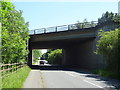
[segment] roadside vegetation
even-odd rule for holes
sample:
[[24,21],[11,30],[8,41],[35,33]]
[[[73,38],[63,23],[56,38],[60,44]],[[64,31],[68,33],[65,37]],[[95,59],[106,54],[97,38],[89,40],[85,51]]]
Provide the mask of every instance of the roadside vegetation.
[[[107,31],[105,32],[101,30],[99,33],[100,39],[97,44],[97,47],[96,54],[99,54],[105,57],[105,60],[107,64],[107,67],[103,69],[95,70],[94,73],[107,77],[115,78],[120,80],[120,58],[119,60],[120,56],[120,37],[119,39],[120,35],[120,27],[118,27],[118,29]],[[99,19],[100,21],[103,20],[107,21],[106,20],[110,21],[112,20],[119,23],[120,21],[120,16],[116,14],[115,15],[112,13],[110,13],[106,12],[101,19],[101,20]]]
[[16,72],[12,72],[11,74],[11,72],[6,76],[2,78],[2,88],[22,88],[23,87],[23,83],[24,83],[31,69],[27,66],[23,66],[25,67],[19,68]]
[[61,65],[62,64],[61,60],[62,62],[62,49],[50,49],[45,53],[43,54],[41,59],[46,60],[51,64],[56,65]]
[[4,64],[13,63],[26,62],[26,58],[28,53],[27,46],[27,40],[29,39],[28,28],[28,22],[25,22],[23,17],[22,16],[22,12],[21,10],[19,11],[16,10],[14,5],[9,2],[6,2],[0,1],[1,6],[0,10],[1,14],[1,18],[0,22],[2,22],[2,27],[1,36],[2,46],[1,48],[2,52],[1,57],[2,55],[2,62],[0,62]]
[[[10,2],[6,2],[2,0],[1,2],[0,0],[1,9],[0,7],[1,17],[0,22],[2,26],[1,29],[2,29],[1,34],[1,43],[2,41],[0,48],[2,53],[1,54],[2,62],[1,60],[0,64],[9,64],[20,63],[24,63],[28,61],[26,59],[29,52],[27,48],[27,42],[29,38],[28,27],[28,22],[25,22],[24,17],[22,17],[22,12],[20,9],[19,11],[15,9],[15,6]],[[29,66],[26,66],[13,73],[11,71],[8,73],[6,73],[10,75],[2,77],[2,88],[18,88],[22,87],[23,83],[25,80],[30,70],[28,67]],[[4,69],[7,69],[8,67],[9,66],[4,66]]]
[[104,13],[103,14],[101,18],[98,18],[98,24],[105,23],[103,22],[110,21],[119,22],[120,18],[120,14],[119,16],[118,13],[115,13],[109,12],[108,11]]
[[48,55],[48,62],[51,64],[57,65],[61,65],[62,63],[62,49],[58,49],[51,51]]
[[33,63],[31,64],[35,64],[39,59],[42,55],[42,52],[39,50],[32,50],[33,55],[32,53],[33,57]]
[[119,36],[120,34],[120,28],[113,31],[101,32],[100,31],[99,36],[101,36],[100,40],[98,41],[96,53],[99,54],[103,55],[106,59],[105,58],[107,65],[107,67],[103,69],[97,70],[94,72],[97,73],[103,76],[115,78],[120,79],[119,74],[120,76],[120,59],[119,61],[120,55],[119,57],[120,51],[119,53],[120,49],[120,46],[119,48],[120,44],[119,42],[120,40]]
[[54,50],[52,49],[48,49],[46,53],[42,54],[41,60],[48,60],[48,54],[52,51]]

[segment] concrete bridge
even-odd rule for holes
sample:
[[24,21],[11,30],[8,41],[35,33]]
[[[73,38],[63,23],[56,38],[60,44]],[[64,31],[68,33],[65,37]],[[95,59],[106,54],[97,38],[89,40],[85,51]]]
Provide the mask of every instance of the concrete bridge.
[[88,23],[80,23],[78,27],[76,24],[60,26],[45,28],[34,30],[30,31],[29,48],[28,46],[30,53],[29,51],[28,60],[28,64],[31,68],[32,66],[32,50],[35,49],[62,49],[63,51],[63,56],[62,65],[65,66],[73,66],[77,67],[90,69],[101,68],[105,66],[104,58],[102,56],[98,55],[97,55],[93,52],[96,50],[96,46],[97,42],[99,39],[98,33],[100,29],[103,29],[105,31],[109,30],[113,30],[118,27],[118,23],[112,22],[105,22],[101,24],[99,24],[95,22],[92,22]]

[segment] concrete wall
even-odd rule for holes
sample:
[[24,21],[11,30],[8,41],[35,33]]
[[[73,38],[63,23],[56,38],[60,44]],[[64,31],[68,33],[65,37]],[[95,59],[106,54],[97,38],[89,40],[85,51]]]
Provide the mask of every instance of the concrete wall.
[[105,66],[104,60],[103,60],[102,56],[98,55],[97,56],[94,52],[96,49],[95,38],[92,39],[88,40],[87,40],[82,43],[76,44],[74,46],[68,47],[63,49],[64,54],[63,65],[73,66],[82,68],[91,69],[97,68],[101,68]]
[[84,42],[78,42],[77,44],[75,43],[71,46],[64,48],[63,53],[64,51],[64,55],[63,64],[65,65],[74,66],[82,68],[91,69],[102,68],[106,67],[107,63],[106,65],[105,57],[104,57],[100,55],[96,55],[95,53],[97,46],[96,48],[97,41],[101,38],[98,35],[99,30],[103,29],[101,30],[105,31],[114,30],[116,28],[117,28],[118,25],[110,24],[111,25],[106,25],[97,27],[95,32],[96,36],[95,38],[91,38],[83,41]]
[[78,54],[77,49],[79,49],[75,46],[70,46],[63,49],[63,64],[62,62],[63,65],[72,66],[76,66],[77,61],[78,57]]
[[98,55],[97,55],[94,53],[96,49],[96,40],[94,39],[90,39],[92,40],[86,41],[80,45],[78,47],[78,52],[79,54],[77,66],[81,67],[82,68],[92,69],[96,68],[100,68],[104,67],[104,62],[102,56]]

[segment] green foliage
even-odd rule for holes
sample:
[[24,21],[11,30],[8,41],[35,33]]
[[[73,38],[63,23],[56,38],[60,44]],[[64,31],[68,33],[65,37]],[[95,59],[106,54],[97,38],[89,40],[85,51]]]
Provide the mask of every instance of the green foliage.
[[[93,73],[95,74],[99,74],[101,76],[107,77],[111,78],[118,79],[120,80],[119,74],[114,70],[108,69],[97,69],[99,70],[94,70]],[[117,74],[116,75],[116,73],[117,73]]]
[[48,58],[48,52],[47,52],[43,54],[41,58],[41,60],[47,60]]
[[116,14],[118,13],[115,14],[111,12],[108,12],[107,10],[107,12],[103,14],[101,18],[98,19],[98,24],[100,24],[107,21],[113,21],[117,22],[120,21],[120,15]]
[[36,62],[39,58],[40,56],[41,58],[42,54],[40,50],[33,50],[33,61]]
[[9,2],[4,2],[0,1],[1,6],[0,10],[1,14],[1,18],[0,22],[2,22],[2,30],[1,34],[2,38],[2,63],[10,63],[21,62],[25,62],[26,57],[28,53],[27,46],[27,41],[29,37],[28,30],[28,23],[25,23],[24,18],[22,16],[22,11],[18,11],[16,10],[14,5],[13,5]]
[[2,80],[2,88],[22,88],[23,86],[23,84],[27,77],[31,69],[27,66],[22,67],[24,68],[17,69],[19,70],[15,73],[10,73],[9,76],[3,77]]
[[96,53],[99,54],[100,54],[106,57],[106,62],[108,63],[108,67],[114,70],[118,70],[119,69],[120,71],[120,66],[119,68],[120,63],[119,56],[120,58],[119,54],[120,54],[119,50],[120,52],[120,42],[119,44],[120,38],[119,39],[120,35],[120,28],[118,29],[114,30],[116,31],[111,31],[103,32],[103,31],[99,33],[100,38],[101,37],[97,44],[97,48]]
[[42,55],[41,60],[48,60],[48,54],[52,52],[51,51],[55,50],[53,49],[48,49],[47,52]]
[[[97,54],[101,54],[102,56],[106,57],[105,59],[107,63],[108,66],[104,69],[100,69],[95,71],[94,73],[98,74],[102,76],[109,77],[113,78],[120,79],[119,74],[120,76],[120,59],[119,61],[120,55],[120,37],[119,39],[120,35],[120,28],[117,29],[113,31],[109,31],[105,32],[101,30],[99,33],[100,39],[97,44],[97,48],[96,52]],[[120,25],[119,23],[120,21],[120,15],[112,13],[106,12],[106,13],[102,15],[102,17],[98,19],[98,24],[100,24],[107,21],[111,21],[116,22]]]
[[48,61],[50,64],[54,64],[61,65],[62,64],[61,60],[62,62],[62,50],[61,49],[57,49],[53,51],[51,51],[48,55]]

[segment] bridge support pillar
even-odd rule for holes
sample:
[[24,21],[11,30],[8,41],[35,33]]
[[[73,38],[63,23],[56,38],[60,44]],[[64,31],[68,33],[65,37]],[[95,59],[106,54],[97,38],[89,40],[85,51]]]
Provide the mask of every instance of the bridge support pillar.
[[105,66],[105,62],[103,61],[103,57],[99,55],[97,55],[93,52],[96,50],[96,42],[94,38],[89,40],[88,40],[84,42],[76,44],[72,44],[72,45],[63,49],[63,60],[62,64],[66,66],[75,67],[83,68],[86,69],[90,69],[103,68]]
[[29,51],[28,58],[28,62],[27,63],[29,67],[32,67],[32,50],[30,46],[30,42],[28,46]]
[[78,53],[77,49],[78,51],[77,47],[71,46],[73,47],[68,47],[63,49],[63,60],[62,64],[66,66],[72,66],[70,67],[75,66],[76,66],[77,61],[78,57],[78,54],[77,51]]

